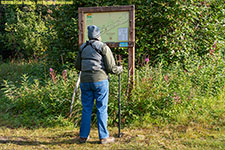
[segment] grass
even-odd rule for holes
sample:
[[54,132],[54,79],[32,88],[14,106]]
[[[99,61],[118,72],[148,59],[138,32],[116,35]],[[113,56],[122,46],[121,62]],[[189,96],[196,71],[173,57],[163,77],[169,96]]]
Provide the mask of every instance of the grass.
[[0,66],[0,76],[1,82],[4,80],[9,80],[15,82],[19,82],[20,78],[21,75],[26,74],[27,74],[33,78],[44,78],[43,70],[44,71],[46,72],[46,67],[48,66],[43,64],[45,63],[38,63],[35,61],[31,61],[27,62],[24,60],[17,61],[13,62],[15,61],[5,63],[1,63]]
[[7,117],[3,118],[6,114],[0,112],[0,150],[28,150],[32,149],[39,150],[49,150],[62,149],[67,150],[78,149],[82,150],[89,149],[99,150],[106,149],[104,150],[113,149],[134,150],[139,149],[162,150],[223,150],[225,145],[225,127],[223,126],[208,125],[207,123],[203,124],[199,124],[192,122],[186,125],[179,125],[171,124],[160,126],[149,124],[143,127],[139,126],[135,126],[125,127],[121,129],[122,133],[122,137],[120,138],[117,137],[118,133],[118,127],[110,127],[108,128],[111,135],[116,138],[116,142],[112,144],[108,144],[104,145],[99,144],[98,132],[96,127],[92,127],[90,135],[90,139],[87,143],[83,144],[79,144],[79,128],[74,128],[74,126],[70,125],[62,127],[50,127],[44,128],[42,127],[38,128],[30,129],[23,127],[15,127],[13,124],[13,118]]
[[[104,149],[143,149],[172,150],[176,149],[189,150],[223,150],[225,145],[225,128],[221,128],[219,129],[211,127],[207,127],[199,124],[190,123],[190,125],[186,126],[179,126],[171,125],[163,127],[159,127],[151,126],[144,128],[132,127],[134,128],[123,128],[122,131],[123,135],[122,138],[116,138],[116,142],[112,144],[108,144],[104,145],[99,144],[97,128],[92,128],[90,135],[90,139],[87,143],[83,144],[79,144],[79,129],[71,126],[64,127],[48,128],[31,129],[21,128],[12,128],[4,126],[0,126],[0,149],[14,150],[45,149],[62,149],[66,150],[79,149],[93,149],[97,150]],[[117,133],[118,129],[116,127],[112,128],[108,128],[112,136],[117,137]]]

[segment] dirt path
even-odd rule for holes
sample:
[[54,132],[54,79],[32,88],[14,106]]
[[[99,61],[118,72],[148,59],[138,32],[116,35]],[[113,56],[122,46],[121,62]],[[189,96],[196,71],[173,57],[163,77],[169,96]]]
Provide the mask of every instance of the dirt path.
[[[90,140],[85,144],[79,144],[78,137],[79,139],[79,129],[71,127],[61,128],[63,127],[53,128],[41,128],[37,129],[11,128],[3,127],[3,125],[0,129],[0,150],[28,150],[32,149],[43,150],[63,149],[66,150],[79,149],[77,150],[86,149],[93,149],[97,150],[104,149],[157,149],[172,149],[170,150],[178,149],[186,150],[195,149],[210,149],[215,150],[219,149],[223,150],[225,146],[225,131],[221,129],[205,129],[200,126],[196,126],[190,127],[191,126],[184,127],[180,126],[167,128],[169,127],[160,128],[152,127],[143,129],[137,128],[128,128],[122,129],[123,134],[124,134],[122,138],[117,138],[114,144],[103,145],[99,144],[97,129],[92,129],[90,135]],[[110,133],[115,137],[117,137],[117,128],[110,128]]]

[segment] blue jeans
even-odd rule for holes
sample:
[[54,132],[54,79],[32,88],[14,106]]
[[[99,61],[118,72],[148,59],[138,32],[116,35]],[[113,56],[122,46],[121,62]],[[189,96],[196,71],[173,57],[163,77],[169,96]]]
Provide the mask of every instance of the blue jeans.
[[109,133],[107,129],[107,121],[108,115],[107,111],[108,105],[109,85],[109,84],[108,80],[102,80],[104,81],[94,82],[80,83],[81,93],[81,99],[83,107],[82,112],[81,124],[80,129],[80,137],[85,138],[87,138],[89,136],[91,125],[91,116],[94,103],[94,99],[96,99],[97,117],[97,122],[99,137],[101,139],[109,137]]

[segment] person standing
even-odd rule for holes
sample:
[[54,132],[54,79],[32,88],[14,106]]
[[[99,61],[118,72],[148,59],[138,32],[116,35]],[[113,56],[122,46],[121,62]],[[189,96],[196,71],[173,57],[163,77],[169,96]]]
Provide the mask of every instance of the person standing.
[[107,111],[108,107],[109,85],[108,76],[109,73],[114,74],[120,74],[123,70],[122,66],[117,66],[114,58],[112,53],[110,49],[106,44],[101,41],[100,30],[97,26],[93,25],[87,26],[88,32],[88,37],[89,41],[81,45],[80,50],[77,56],[75,63],[75,68],[81,71],[81,75],[80,79],[81,81],[80,85],[82,106],[83,106],[82,113],[80,129],[80,143],[84,143],[88,140],[91,126],[91,116],[94,103],[94,100],[96,100],[97,116],[97,124],[100,142],[102,144],[111,143],[115,141],[114,137],[110,137],[107,128],[107,121],[108,115]]

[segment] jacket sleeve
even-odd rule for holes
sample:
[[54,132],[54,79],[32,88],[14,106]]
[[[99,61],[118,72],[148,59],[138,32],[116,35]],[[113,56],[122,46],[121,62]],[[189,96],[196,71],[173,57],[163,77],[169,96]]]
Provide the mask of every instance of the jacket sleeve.
[[115,60],[113,56],[112,52],[108,46],[106,45],[105,44],[102,48],[103,60],[107,73],[118,74],[120,74],[122,71],[121,67],[120,67],[115,64]]
[[81,56],[80,51],[79,51],[76,58],[75,63],[75,68],[80,71],[81,71]]

